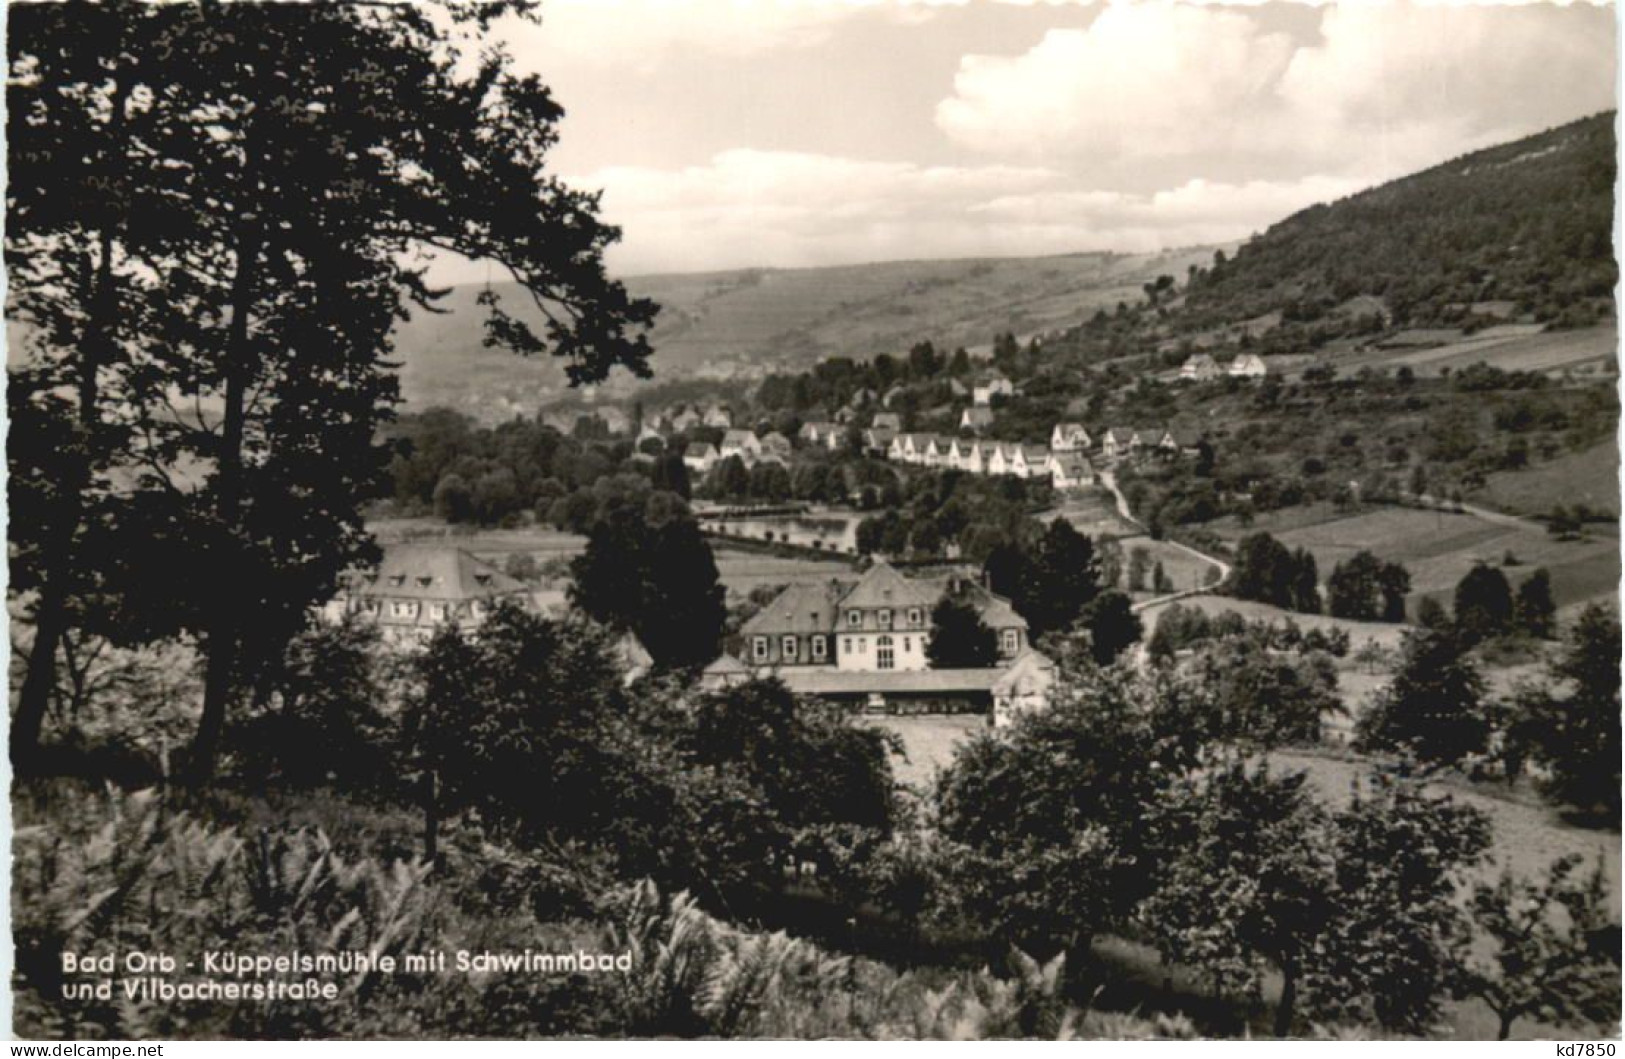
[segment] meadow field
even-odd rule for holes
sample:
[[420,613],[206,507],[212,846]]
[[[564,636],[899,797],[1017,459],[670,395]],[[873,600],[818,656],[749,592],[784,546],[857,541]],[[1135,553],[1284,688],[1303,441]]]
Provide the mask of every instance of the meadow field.
[[1539,566],[1551,573],[1555,598],[1562,609],[1594,599],[1617,597],[1620,569],[1617,538],[1590,529],[1581,541],[1559,541],[1535,526],[1491,522],[1472,515],[1394,507],[1377,508],[1339,516],[1322,507],[1259,517],[1250,529],[1215,523],[1220,535],[1233,543],[1249,532],[1269,532],[1290,548],[1304,547],[1314,554],[1323,581],[1336,564],[1365,549],[1383,559],[1402,563],[1411,573],[1413,587],[1408,602],[1413,609],[1425,595],[1448,601],[1457,582],[1478,562],[1501,566],[1510,553],[1516,564],[1503,567],[1508,580],[1515,584]]
[[1472,501],[1494,509],[1527,516],[1543,516],[1559,505],[1570,507],[1579,504],[1617,517],[1620,509],[1620,460],[1617,440],[1610,440],[1579,452],[1568,453],[1535,467],[1521,470],[1493,472],[1487,476],[1486,484],[1471,497]]
[[1509,324],[1488,328],[1472,335],[1448,337],[1439,345],[1391,352],[1377,358],[1363,357],[1364,362],[1391,370],[1407,365],[1419,375],[1436,375],[1446,370],[1455,371],[1481,362],[1500,369],[1560,373],[1593,374],[1607,369],[1617,355],[1618,329],[1612,324],[1593,328],[1547,332],[1538,324]]

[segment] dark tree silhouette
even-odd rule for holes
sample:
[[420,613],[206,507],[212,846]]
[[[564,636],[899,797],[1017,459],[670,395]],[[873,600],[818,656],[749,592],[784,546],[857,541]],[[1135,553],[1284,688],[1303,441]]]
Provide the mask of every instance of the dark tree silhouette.
[[952,598],[943,598],[931,613],[932,631],[927,647],[927,656],[932,668],[982,668],[995,665],[999,659],[996,633],[985,624],[974,606]]

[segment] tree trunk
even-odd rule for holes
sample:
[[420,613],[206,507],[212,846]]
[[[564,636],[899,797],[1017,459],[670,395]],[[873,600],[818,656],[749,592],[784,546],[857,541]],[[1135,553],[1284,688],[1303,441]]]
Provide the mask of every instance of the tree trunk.
[[432,866],[438,862],[438,854],[440,819],[439,815],[437,774],[432,770],[425,770],[421,780],[424,815],[424,854],[426,863]]
[[1498,1013],[1499,1024],[1497,1040],[1504,1041],[1509,1039],[1511,1029],[1516,1019],[1516,1014],[1509,1012],[1504,1013]]
[[[215,479],[217,527],[222,547],[235,538],[240,519],[248,341],[248,321],[257,286],[261,237],[259,218],[248,212],[239,230],[232,298],[232,315],[225,352],[225,378],[224,413]],[[193,783],[207,782],[213,776],[220,738],[235,689],[238,645],[242,629],[237,602],[224,588],[228,570],[215,570],[209,609],[203,707],[187,770]]]
[[1296,966],[1289,962],[1282,965],[1283,982],[1281,994],[1274,1021],[1273,1032],[1276,1038],[1285,1038],[1290,1034],[1293,1025],[1298,987],[1298,972]]
[[[84,515],[83,494],[90,484],[95,456],[93,437],[99,424],[100,370],[111,355],[110,335],[118,307],[113,290],[112,260],[114,244],[113,220],[106,220],[97,235],[99,258],[87,300],[89,312],[85,331],[79,343],[80,374],[76,398],[80,450],[61,484],[66,499],[61,520],[42,559],[35,633],[10,730],[10,758],[20,773],[38,744],[55,679],[56,657],[68,624],[68,582],[74,559],[74,546]],[[112,135],[115,139],[124,123],[125,84],[119,80],[112,98]]]

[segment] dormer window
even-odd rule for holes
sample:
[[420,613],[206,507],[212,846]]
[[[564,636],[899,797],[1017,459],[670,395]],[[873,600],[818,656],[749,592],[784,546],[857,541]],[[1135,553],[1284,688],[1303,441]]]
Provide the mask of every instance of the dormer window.
[[847,611],[848,627],[856,628],[860,626],[861,622],[861,613],[856,610]]
[[882,610],[878,612],[879,625],[883,629],[891,629],[893,613],[891,610]]
[[390,577],[390,584],[394,587],[403,587],[406,579],[404,574],[397,574]]
[[491,582],[492,578],[489,573],[477,573],[474,575],[477,583],[482,586],[488,586]]
[[919,626],[922,622],[922,613],[920,609],[914,608],[909,611],[908,618],[910,625],[915,626]]
[[419,586],[427,588],[433,585],[433,578],[428,576],[421,576],[417,579]]
[[763,636],[754,637],[753,644],[753,649],[754,657],[757,662],[766,662],[769,655],[769,642],[767,637]]

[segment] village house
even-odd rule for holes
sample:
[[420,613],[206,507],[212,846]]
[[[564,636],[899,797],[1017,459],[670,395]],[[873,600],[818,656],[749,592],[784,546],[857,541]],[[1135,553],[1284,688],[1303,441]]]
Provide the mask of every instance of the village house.
[[1014,395],[1014,385],[1007,377],[996,371],[990,371],[976,379],[972,392],[973,403],[978,406],[990,405],[994,396],[1008,397]]
[[1093,445],[1090,435],[1082,424],[1074,422],[1063,422],[1055,425],[1052,432],[1050,447],[1053,452],[1089,451]]
[[863,445],[866,451],[884,458],[889,452],[896,435],[892,429],[887,427],[872,427],[863,431]]
[[929,435],[924,454],[923,463],[929,467],[945,467],[950,465],[950,455],[953,439],[937,435]]
[[654,426],[646,423],[637,434],[636,445],[641,449],[647,441],[658,441],[663,448],[665,442],[665,436]]
[[854,584],[837,580],[791,586],[745,623],[741,630],[747,663],[756,667],[827,666],[846,672],[918,671],[929,667],[926,649],[931,632],[931,612],[946,595],[971,603],[996,635],[1001,659],[1014,660],[1027,646],[1027,624],[1003,598],[995,595],[961,572],[922,578],[907,578],[888,563],[880,560]]
[[992,410],[986,407],[979,406],[967,408],[963,411],[960,421],[960,428],[980,432],[990,428],[993,424],[994,418]]
[[1182,381],[1208,381],[1218,378],[1222,373],[1220,367],[1211,355],[1206,353],[1198,353],[1187,358],[1180,368],[1179,377]]
[[726,430],[732,427],[732,413],[726,406],[718,405],[712,405],[704,414],[703,422],[705,426]]
[[734,456],[740,457],[747,465],[754,462],[762,450],[760,441],[752,431],[739,429],[728,429],[725,434],[720,445],[720,457],[724,459]]
[[438,628],[455,623],[464,628],[476,628],[502,600],[530,606],[530,589],[496,567],[455,546],[427,544],[388,544],[376,569],[352,572],[342,577],[339,595],[324,608],[324,615],[334,623],[349,615],[376,623],[386,644],[411,645],[426,643]]
[[1005,729],[1022,714],[1048,708],[1056,680],[1056,664],[1036,649],[1028,649],[1013,661],[991,688],[991,726],[995,729]]
[[793,454],[793,446],[789,439],[779,432],[774,431],[763,435],[760,439],[760,447],[763,454],[770,454],[786,460]]
[[691,408],[685,408],[672,415],[669,419],[669,427],[674,432],[684,432],[696,426],[703,424],[704,420],[700,413]]
[[1199,453],[1202,436],[1200,431],[1186,427],[1175,427],[1164,431],[1158,443],[1158,448],[1164,452],[1174,455],[1194,456]]
[[1093,466],[1086,456],[1078,451],[1052,453],[1049,468],[1052,485],[1055,489],[1074,489],[1095,485],[1096,478]]
[[1228,365],[1227,374],[1232,377],[1249,379],[1264,378],[1269,372],[1265,361],[1258,354],[1250,353],[1237,355]]
[[709,473],[720,457],[715,447],[708,442],[698,442],[688,446],[683,452],[683,462],[689,470],[702,474]]
[[812,446],[827,445],[828,436],[832,434],[841,434],[845,432],[840,425],[831,421],[807,422],[801,428],[799,435],[800,439]]
[[1108,429],[1104,434],[1102,442],[1102,454],[1108,460],[1116,460],[1130,455],[1136,447],[1136,433],[1128,428],[1114,427]]

